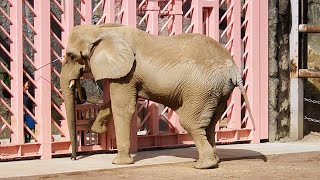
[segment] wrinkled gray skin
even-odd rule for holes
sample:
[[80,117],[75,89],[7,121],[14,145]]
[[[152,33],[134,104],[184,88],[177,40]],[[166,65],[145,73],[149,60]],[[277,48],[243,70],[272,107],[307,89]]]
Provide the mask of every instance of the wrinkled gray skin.
[[[181,126],[192,136],[199,153],[199,157],[194,166],[200,169],[216,167],[219,159],[216,153],[214,137],[214,127],[225,109],[227,101],[235,86],[239,86],[249,111],[250,116],[252,120],[251,112],[243,86],[241,76],[229,52],[216,41],[206,36],[199,34],[184,34],[168,37],[152,35],[134,28],[113,24],[106,24],[102,25],[81,25],[74,28],[70,35],[67,46],[65,58],[61,73],[61,87],[66,106],[68,123],[70,132],[75,132],[74,105],[74,88],[68,88],[70,80],[76,80],[76,84],[79,85],[79,79],[83,72],[92,72],[95,80],[108,79],[110,84],[111,105],[107,105],[99,114],[92,127],[93,131],[101,133],[106,132],[106,126],[104,120],[111,116],[111,109],[115,127],[118,152],[113,164],[131,164],[133,160],[129,153],[130,145],[130,130],[131,120],[136,108],[137,97],[148,99],[166,105],[179,113]],[[76,150],[75,133],[70,133],[72,148],[72,159],[76,159]]]

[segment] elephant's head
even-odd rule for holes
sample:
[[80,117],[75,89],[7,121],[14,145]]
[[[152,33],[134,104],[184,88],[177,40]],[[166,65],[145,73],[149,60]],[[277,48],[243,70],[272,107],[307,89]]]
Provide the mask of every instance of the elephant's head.
[[69,37],[66,52],[61,71],[60,84],[66,107],[67,118],[71,142],[72,144],[72,159],[76,159],[76,134],[74,114],[75,112],[75,104],[74,87],[77,87],[80,100],[82,95],[80,85],[80,77],[85,73],[92,73],[95,79],[95,80],[108,79],[117,79],[126,76],[131,70],[133,66],[135,58],[132,43],[131,33],[123,26],[116,24],[108,24],[100,26],[90,25],[81,25],[74,28]]

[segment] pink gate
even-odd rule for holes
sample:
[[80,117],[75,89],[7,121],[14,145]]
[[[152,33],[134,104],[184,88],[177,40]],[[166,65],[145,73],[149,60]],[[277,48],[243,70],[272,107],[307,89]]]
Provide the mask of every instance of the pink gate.
[[[0,82],[4,96],[0,98],[0,159],[6,159],[36,156],[46,159],[54,155],[70,153],[70,145],[64,109],[63,98],[59,90],[58,82],[61,65],[61,58],[63,54],[68,34],[74,25],[81,24],[115,22],[136,27],[153,34],[169,36],[182,33],[203,33],[223,43],[233,56],[238,66],[242,70],[246,88],[253,111],[256,128],[254,132],[239,91],[237,87],[229,101],[227,110],[216,127],[216,143],[230,143],[240,141],[255,143],[268,138],[268,8],[268,0],[243,0],[136,0],[95,0],[91,1],[79,0],[7,0],[7,6],[0,8],[0,13],[3,17],[1,23],[0,63],[2,75]],[[137,108],[132,129],[132,149],[137,150],[142,148],[176,146],[193,143],[179,123],[177,114],[168,108],[153,102],[141,99]],[[77,126],[79,146],[79,151],[109,150],[116,149],[114,130],[110,121],[107,133],[99,135],[91,132],[89,125],[95,118],[100,108],[99,104],[87,104],[77,105]],[[23,119],[26,114],[32,117],[36,123],[35,132],[28,128]],[[24,82],[27,78],[35,90],[35,94],[23,91]],[[25,95],[34,103],[34,112],[22,104]],[[104,100],[108,100],[108,87],[105,81],[104,86]],[[32,136],[31,142],[25,142],[24,137],[26,133]],[[90,74],[83,79],[90,78]]]

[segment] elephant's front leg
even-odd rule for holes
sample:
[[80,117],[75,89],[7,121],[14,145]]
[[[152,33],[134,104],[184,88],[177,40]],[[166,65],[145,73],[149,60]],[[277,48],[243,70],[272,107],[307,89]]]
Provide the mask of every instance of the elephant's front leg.
[[99,112],[96,118],[96,119],[91,127],[91,129],[93,132],[101,134],[101,133],[105,133],[107,130],[107,123],[109,119],[110,119],[112,115],[111,106],[110,102],[106,104],[105,104]]
[[114,159],[112,163],[115,164],[133,164],[133,159],[130,155],[130,134],[132,117],[135,111],[136,107],[136,92],[135,88],[131,87],[130,85],[126,84],[110,83],[110,92],[112,108],[114,122],[116,135],[117,150],[118,152],[117,156]]

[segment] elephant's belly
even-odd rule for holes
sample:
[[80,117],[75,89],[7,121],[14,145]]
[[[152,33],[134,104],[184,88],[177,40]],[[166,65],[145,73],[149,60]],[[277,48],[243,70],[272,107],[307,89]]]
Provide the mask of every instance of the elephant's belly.
[[181,105],[179,98],[173,98],[172,96],[168,95],[164,95],[160,93],[155,93],[147,92],[144,90],[142,90],[138,92],[138,97],[141,98],[150,100],[164,105],[170,107],[170,108],[175,110],[179,108]]

